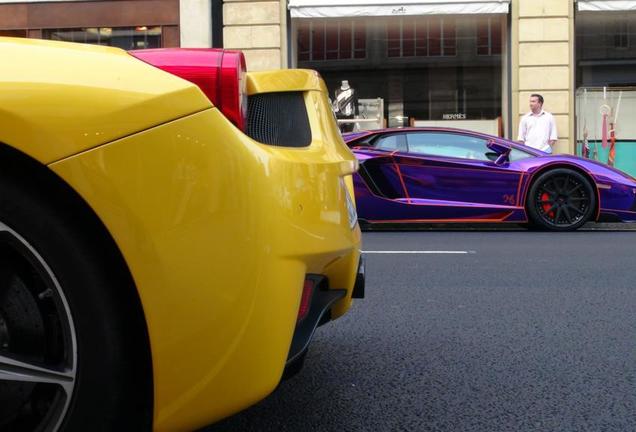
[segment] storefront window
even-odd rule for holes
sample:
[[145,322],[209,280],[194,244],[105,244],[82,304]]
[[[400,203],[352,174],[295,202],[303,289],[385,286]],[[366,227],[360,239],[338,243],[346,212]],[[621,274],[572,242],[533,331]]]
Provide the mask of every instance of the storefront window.
[[497,20],[493,20],[492,18],[480,18],[477,23],[477,54],[481,56],[500,55],[502,47],[501,44],[501,35],[500,26]]
[[636,86],[636,75],[633,71],[636,60],[636,12],[578,12],[576,18],[576,63],[577,87],[590,86]]
[[577,154],[611,165],[636,176],[636,124],[632,120],[636,114],[636,76],[633,71],[636,64],[636,11],[610,12],[577,12],[576,19],[576,122]]
[[27,36],[27,31],[23,29],[18,29],[20,30],[0,30],[0,36],[5,37],[21,37],[26,38]]
[[366,58],[366,30],[363,22],[349,20],[334,22],[316,20],[298,28],[298,57],[300,61],[350,60]]
[[407,57],[446,56],[456,56],[456,42],[455,19],[451,18],[443,19],[426,19],[404,18],[387,24],[386,29],[387,53],[387,57]]
[[629,22],[626,18],[622,17],[616,21],[616,33],[614,36],[614,44],[615,48],[620,49],[629,49]]
[[85,43],[118,47],[127,50],[136,49],[157,48],[161,47],[161,27],[157,26],[152,27],[144,26],[128,27],[112,28],[108,27],[92,28],[51,29],[43,30],[43,38],[63,41]]
[[502,108],[502,43],[503,15],[454,16],[441,15],[435,16],[304,19],[293,20],[296,36],[296,67],[316,69],[326,81],[332,101],[348,84],[354,91],[356,108],[352,117],[368,121],[356,122],[349,119],[340,120],[351,122],[356,130],[399,126],[422,125],[445,120],[473,120],[482,121],[495,126],[489,130],[498,135]]

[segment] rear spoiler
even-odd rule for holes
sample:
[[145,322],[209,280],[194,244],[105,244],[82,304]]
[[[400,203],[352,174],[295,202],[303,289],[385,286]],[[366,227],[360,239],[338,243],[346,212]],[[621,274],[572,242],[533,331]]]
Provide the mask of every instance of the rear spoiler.
[[327,89],[320,75],[316,71],[301,69],[289,69],[285,70],[279,70],[259,72],[247,72],[247,95],[253,95],[263,93],[283,92],[304,91],[319,91],[327,93]]

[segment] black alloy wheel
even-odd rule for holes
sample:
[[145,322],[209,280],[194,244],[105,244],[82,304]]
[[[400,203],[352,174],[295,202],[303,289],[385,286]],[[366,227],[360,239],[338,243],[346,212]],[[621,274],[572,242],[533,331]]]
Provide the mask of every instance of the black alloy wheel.
[[564,168],[559,168],[541,174],[532,185],[528,194],[526,204],[527,212],[531,222],[538,228],[555,231],[569,231],[578,229],[592,218],[596,205],[596,196],[593,188],[588,179],[575,170]]
[[55,431],[59,429],[73,396],[76,377],[77,353],[75,331],[68,304],[57,280],[45,262],[23,238],[0,221],[0,430],[33,431]]

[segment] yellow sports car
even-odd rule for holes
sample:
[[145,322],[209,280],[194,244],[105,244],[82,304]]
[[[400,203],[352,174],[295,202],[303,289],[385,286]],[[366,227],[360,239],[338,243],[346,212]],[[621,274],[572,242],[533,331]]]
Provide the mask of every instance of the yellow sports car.
[[298,70],[246,73],[242,54],[234,51],[182,49],[128,52],[113,48],[43,41],[0,38],[0,431],[161,431],[192,430],[239,411],[269,394],[284,374],[299,366],[317,325],[343,315],[364,290],[363,268],[360,264],[360,235],[353,202],[351,175],[357,168],[356,160],[342,141],[329,106],[324,83],[315,72]]

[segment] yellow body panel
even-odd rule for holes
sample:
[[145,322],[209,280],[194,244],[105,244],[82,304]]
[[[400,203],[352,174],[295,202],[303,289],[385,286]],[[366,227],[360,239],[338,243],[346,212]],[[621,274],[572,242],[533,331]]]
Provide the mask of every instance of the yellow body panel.
[[[341,316],[349,308],[360,252],[360,230],[349,227],[342,177],[350,185],[350,175],[358,167],[355,159],[341,139],[320,80],[306,87],[305,99],[312,132],[312,144],[305,148],[283,148],[259,144],[238,130],[214,107],[57,161],[49,167],[75,189],[97,213],[111,233],[129,266],[140,295],[149,330],[153,363],[155,399],[154,425],[157,431],[192,430],[233,413],[261,399],[276,387],[283,371],[295,325],[305,275],[310,272],[328,276],[331,288],[347,288],[348,296],[333,307],[332,317]],[[303,89],[298,77],[312,75],[306,72],[282,71],[271,74],[249,74],[253,93],[274,88],[278,91]]]
[[266,93],[286,91],[306,91],[310,90],[323,91],[327,94],[327,88],[317,72],[312,70],[307,70],[298,69],[294,70],[288,70],[285,75],[281,75],[278,71],[271,71],[253,72],[249,73],[247,83],[247,91],[248,95],[260,93]]
[[166,73],[136,59],[125,51],[115,48],[28,39],[0,38],[0,142],[9,143],[41,162],[48,163],[137,132],[211,107],[211,103],[195,85]]

